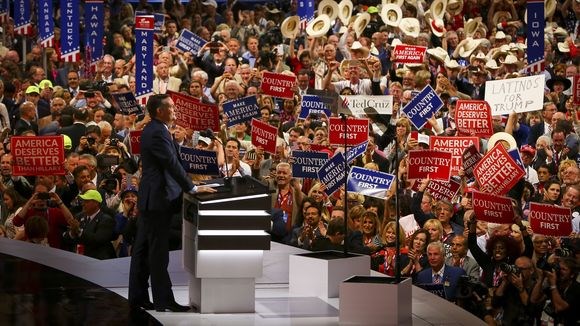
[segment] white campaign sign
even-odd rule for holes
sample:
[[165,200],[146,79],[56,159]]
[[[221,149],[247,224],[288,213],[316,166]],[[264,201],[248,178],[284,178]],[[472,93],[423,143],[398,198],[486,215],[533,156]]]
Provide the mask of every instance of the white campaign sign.
[[541,110],[543,104],[545,81],[545,75],[540,75],[500,80],[487,81],[485,87],[485,99],[490,105],[492,115],[507,115],[514,111],[518,113]]
[[352,114],[356,117],[367,117],[367,115],[364,109],[370,107],[375,109],[377,113],[382,114],[392,114],[393,100],[393,96],[391,95],[365,96],[367,95],[344,95],[341,96],[344,106],[350,110]]

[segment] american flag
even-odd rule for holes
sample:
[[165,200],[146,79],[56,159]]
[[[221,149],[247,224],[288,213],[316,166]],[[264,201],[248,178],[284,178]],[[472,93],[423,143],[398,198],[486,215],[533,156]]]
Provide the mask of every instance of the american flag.
[[543,72],[545,69],[545,60],[542,59],[542,60],[537,61],[534,63],[528,65],[523,69],[525,73],[533,74],[537,74]]

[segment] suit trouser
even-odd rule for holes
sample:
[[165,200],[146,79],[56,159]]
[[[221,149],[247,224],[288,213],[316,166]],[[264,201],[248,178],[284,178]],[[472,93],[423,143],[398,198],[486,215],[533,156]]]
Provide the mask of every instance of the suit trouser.
[[162,308],[171,303],[175,302],[171,287],[172,285],[167,268],[169,261],[169,235],[171,220],[171,213],[167,211],[143,211],[138,218],[137,225],[137,233],[135,243],[132,249],[129,285],[129,302],[132,304],[140,304],[148,300],[148,280],[151,275],[151,287],[153,298],[153,302],[156,308]]

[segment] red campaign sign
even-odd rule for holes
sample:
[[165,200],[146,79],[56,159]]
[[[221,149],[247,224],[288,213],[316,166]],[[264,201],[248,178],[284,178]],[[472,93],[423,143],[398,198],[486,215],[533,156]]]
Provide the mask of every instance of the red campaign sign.
[[325,145],[317,144],[310,144],[310,150],[312,151],[316,151],[329,150],[329,146]]
[[143,131],[141,130],[131,130],[129,133],[131,152],[131,154],[138,155],[140,154],[140,150],[141,136]]
[[459,170],[462,166],[462,158],[464,150],[473,144],[479,151],[479,139],[476,137],[448,137],[430,136],[430,150],[449,152],[452,154],[451,175],[458,175]]
[[523,171],[511,157],[501,143],[498,142],[492,149],[488,151],[475,167],[473,173],[478,183],[480,191],[487,193],[499,195],[504,195],[525,175],[525,171]]
[[508,197],[500,196],[474,191],[472,199],[472,203],[475,215],[478,220],[503,224],[512,224],[514,214],[511,199]]
[[12,174],[16,176],[53,175],[65,175],[64,160],[64,137],[60,135],[58,136],[39,136],[35,137],[17,136],[11,138],[11,153],[13,157],[13,167]]
[[429,149],[431,150],[410,150],[408,156],[408,179],[420,179],[429,177],[432,180],[449,181],[451,170],[452,154],[449,152]]
[[530,205],[530,209],[528,217],[534,234],[540,234],[548,236],[570,236],[572,231],[571,212],[570,208],[566,208],[548,204],[542,204],[531,202]]
[[478,162],[480,161],[483,156],[479,151],[475,145],[472,145],[465,149],[462,156],[462,162],[463,168],[465,175],[469,178],[473,177],[473,171]]
[[575,74],[573,80],[573,92],[574,104],[579,105],[580,105],[580,74]]
[[476,136],[486,138],[493,134],[491,108],[486,101],[472,100],[458,100],[456,105],[455,114],[455,121],[458,135],[463,136]]
[[138,15],[135,20],[135,28],[138,29],[144,29],[153,30],[155,27],[155,20],[153,15],[147,15],[141,16],[143,15]]
[[257,147],[261,147],[267,152],[274,154],[276,153],[276,149],[277,137],[278,129],[275,127],[256,119],[252,119],[251,126],[251,131],[252,145]]
[[329,143],[335,145],[345,145],[345,136],[347,146],[355,146],[368,140],[369,130],[369,123],[367,118],[348,118],[346,125],[342,118],[338,117],[331,117],[329,120]]
[[264,71],[262,77],[261,89],[264,94],[279,98],[292,99],[294,95],[293,89],[296,84],[296,77],[283,74],[272,73],[270,72]]
[[[448,180],[450,181],[430,180],[428,185],[426,191],[428,191],[435,200],[440,200],[444,199],[451,202],[456,195],[461,185],[457,182],[452,179]],[[417,192],[423,179],[417,179],[413,185],[411,189]]]
[[396,63],[423,63],[425,54],[427,48],[423,46],[407,45],[405,44],[395,45],[394,53],[396,57]]
[[219,131],[219,108],[215,105],[202,103],[197,99],[181,93],[172,92],[168,92],[175,104],[176,124],[187,129],[196,130],[203,130],[210,129],[214,131]]

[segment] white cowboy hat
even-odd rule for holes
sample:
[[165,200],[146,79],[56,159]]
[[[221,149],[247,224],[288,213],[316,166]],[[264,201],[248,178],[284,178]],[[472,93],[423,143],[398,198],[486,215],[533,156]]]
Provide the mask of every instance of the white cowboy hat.
[[299,16],[294,15],[296,16],[291,16],[286,18],[282,23],[280,28],[282,35],[286,38],[291,38],[289,39],[295,38],[298,33],[300,29],[300,20]]
[[447,59],[445,62],[445,67],[446,67],[450,69],[456,69],[461,67],[456,60],[452,59]]
[[513,136],[508,133],[504,132],[497,132],[492,135],[489,139],[487,145],[487,149],[488,151],[492,149],[496,144],[499,141],[504,141],[508,143],[509,145],[509,149],[518,149],[516,141]]
[[549,18],[552,17],[555,12],[557,4],[557,1],[555,0],[545,0],[544,4],[545,8],[545,18]]
[[431,14],[434,18],[438,18],[443,19],[446,11],[447,1],[445,0],[434,0],[430,7]]
[[391,42],[390,47],[393,48],[397,45],[399,45],[403,44],[401,40],[397,38],[394,38]]
[[492,55],[492,59],[496,60],[502,55],[507,55],[509,52],[510,48],[508,44],[504,44],[498,48],[496,48]]
[[501,18],[505,18],[507,20],[505,21],[510,21],[512,18],[512,16],[510,12],[506,11],[496,11],[492,19],[493,25],[496,26],[497,26],[500,21]]
[[517,57],[510,53],[505,58],[502,64],[507,65],[516,65],[518,69],[522,67],[523,66],[523,62],[517,58]]
[[420,24],[417,18],[403,18],[399,24],[399,29],[406,35],[416,38],[419,36],[420,30]]
[[428,19],[429,25],[434,35],[438,37],[442,37],[446,30],[444,21],[440,18],[436,17],[435,19],[429,18]]
[[453,16],[461,14],[461,13],[463,9],[463,4],[464,6],[463,0],[449,0],[447,4],[447,5],[446,9],[448,13]]
[[388,4],[383,6],[382,5],[381,13],[380,15],[384,23],[389,26],[398,26],[402,18],[402,12],[401,8],[393,4]]
[[467,37],[473,36],[479,27],[479,25],[482,21],[482,17],[477,17],[475,18],[470,18],[464,25],[464,31]]
[[354,22],[353,28],[356,34],[357,38],[361,35],[371,19],[370,14],[366,13],[361,13],[357,15],[357,17]]
[[382,0],[382,5],[384,6],[388,4],[394,4],[401,8],[404,2],[404,0]]
[[469,58],[472,53],[480,44],[482,39],[475,39],[468,37],[467,39],[466,37],[466,42],[461,46],[458,53],[461,57],[465,58]]
[[566,53],[570,52],[570,48],[568,42],[558,42],[557,45],[558,49],[560,52],[564,52]]
[[363,57],[368,57],[369,51],[369,49],[361,44],[359,41],[354,41],[350,49],[352,51],[362,51],[363,53]]
[[331,24],[329,16],[324,14],[320,14],[316,18],[309,22],[306,28],[306,32],[309,36],[316,37],[320,37],[325,35],[331,29]]
[[342,0],[338,5],[338,17],[344,25],[348,25],[350,18],[352,15],[353,8],[353,4],[351,0]]
[[478,52],[477,55],[471,55],[469,60],[471,65],[472,63],[473,65],[473,61],[477,59],[478,60],[480,60],[487,63],[488,59],[483,52]]
[[506,39],[506,34],[502,31],[497,31],[494,37],[495,40]]
[[438,47],[436,48],[430,48],[426,50],[427,53],[437,59],[442,62],[447,62],[447,61],[449,58],[449,56],[446,50],[445,51],[442,47]]
[[495,70],[499,69],[499,67],[494,59],[490,59],[486,62],[485,67],[486,69],[491,70]]
[[330,20],[331,21],[335,20],[338,16],[339,12],[339,8],[337,3],[333,0],[323,0],[319,3],[318,8],[318,16],[322,15],[324,14],[328,16]]

